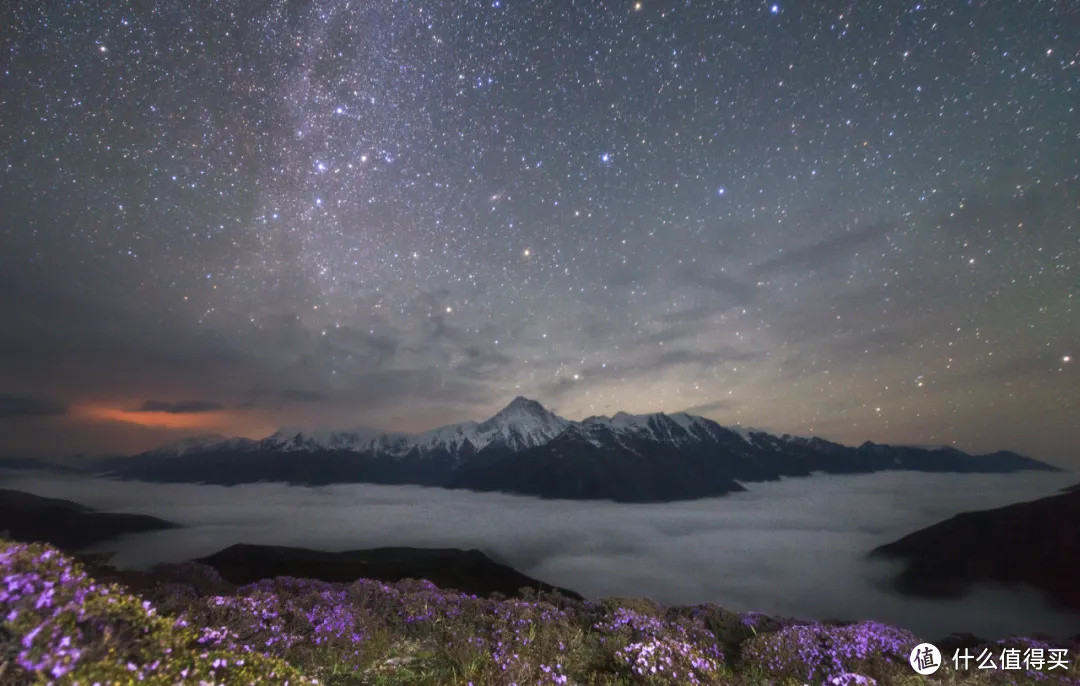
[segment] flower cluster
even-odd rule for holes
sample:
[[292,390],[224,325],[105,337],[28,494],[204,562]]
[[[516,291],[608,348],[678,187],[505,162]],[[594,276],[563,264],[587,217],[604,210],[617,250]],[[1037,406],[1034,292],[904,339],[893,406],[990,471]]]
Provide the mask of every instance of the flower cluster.
[[910,652],[919,642],[911,632],[869,621],[845,626],[834,626],[817,623],[789,626],[772,633],[760,635],[751,640],[742,652],[742,659],[753,663],[760,669],[770,674],[815,682],[838,679],[840,683],[859,683],[853,680],[867,674],[886,672],[894,665],[906,665]]
[[831,686],[875,686],[878,682],[874,678],[851,672],[845,672],[831,676],[827,682]]
[[240,653],[256,651],[279,657],[294,663],[330,664],[334,673],[355,673],[367,667],[366,643],[372,619],[361,609],[350,604],[347,590],[341,586],[315,580],[280,577],[238,588],[234,595],[213,595],[193,604],[177,619],[178,623],[204,627],[198,639],[200,643]]
[[679,619],[664,619],[620,607],[609,617],[593,626],[604,636],[602,640],[612,639],[623,644],[615,650],[615,661],[627,670],[630,678],[657,683],[711,683],[719,676],[724,658],[714,636],[700,624]]
[[744,614],[741,619],[740,622],[743,626],[756,632],[760,625],[761,625],[770,618],[763,613],[752,611]]
[[426,645],[437,646],[438,659],[454,674],[461,674],[477,683],[569,683],[566,665],[570,645],[573,641],[573,622],[568,613],[547,602],[513,599],[499,600],[442,590],[427,581],[407,580],[391,584],[359,579],[349,587],[348,593],[352,606],[365,612],[372,622],[379,623],[384,631],[407,637]]
[[86,619],[83,603],[90,593],[108,595],[109,589],[99,589],[93,584],[83,584],[67,599],[64,588],[76,586],[85,581],[85,574],[69,565],[55,550],[18,544],[5,547],[0,553],[0,567],[5,573],[0,591],[0,604],[4,609],[4,626],[22,630],[19,651],[16,656],[16,663],[27,671],[58,678],[69,673],[83,652],[78,646],[82,631],[76,626],[74,636],[65,631],[63,620],[71,620],[66,616],[68,608],[73,611],[75,623]]
[[284,662],[258,655],[243,661],[227,651],[209,649],[198,642],[199,634],[158,613],[149,601],[131,595],[115,584],[100,584],[89,577],[82,566],[48,545],[0,542],[0,617],[3,631],[17,640],[18,649],[14,663],[28,681],[116,682],[136,680],[171,684],[190,677],[215,683],[227,679],[276,679],[304,683],[302,675]]
[[[595,603],[549,594],[524,593],[522,598],[484,598],[442,589],[427,581],[408,580],[392,583],[361,579],[348,585],[282,576],[235,588],[201,565],[175,566],[155,574],[156,587],[140,583],[151,601],[90,577],[83,567],[49,546],[0,543],[0,637],[11,656],[4,675],[19,683],[326,683],[467,683],[506,686],[517,684],[624,683],[634,684],[807,683],[846,686],[900,683],[911,678],[908,656],[918,640],[908,632],[873,622],[846,625],[778,619],[757,613],[738,614],[710,604],[670,609],[645,600],[610,598]],[[1067,669],[1039,671],[1033,658],[1027,670],[954,669],[947,655],[940,671],[923,682],[980,685],[1041,682],[1080,685],[1080,667],[1071,659]],[[1059,655],[1061,646],[1033,639],[1012,638],[971,648],[977,656],[981,651]]]
[[512,679],[524,679],[541,683],[566,683],[568,678],[565,672],[566,648],[564,630],[569,624],[569,617],[566,612],[547,603],[516,600],[488,601],[491,621],[480,634],[486,641],[497,671],[506,674]]
[[476,596],[441,590],[429,581],[407,580],[391,584],[362,578],[349,585],[279,576],[236,589],[233,595],[211,595],[194,603],[176,620],[179,624],[204,627],[198,639],[203,643],[240,653],[256,650],[283,658],[321,675],[346,677],[361,672],[425,668],[463,675],[478,683],[569,683],[566,665],[572,619],[566,612],[546,602],[483,599]]

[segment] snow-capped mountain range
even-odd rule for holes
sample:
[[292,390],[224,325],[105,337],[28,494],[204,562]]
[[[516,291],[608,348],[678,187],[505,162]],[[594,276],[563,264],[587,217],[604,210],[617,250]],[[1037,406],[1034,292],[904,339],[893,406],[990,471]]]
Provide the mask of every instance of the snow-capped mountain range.
[[476,451],[497,441],[515,450],[542,445],[564,431],[571,422],[548,411],[538,402],[517,396],[507,407],[483,422],[470,421],[448,425],[417,434],[394,433],[365,428],[348,431],[319,430],[309,431],[286,429],[279,430],[262,442],[265,447],[299,450],[346,450],[403,456],[415,449],[424,452],[442,449],[456,455],[467,442]]
[[632,415],[624,412],[572,421],[553,414],[536,401],[519,396],[498,413],[483,422],[462,422],[415,434],[384,432],[368,428],[349,430],[280,430],[261,440],[215,436],[186,439],[133,457],[108,459],[99,466],[110,475],[155,481],[233,484],[266,480],[308,484],[351,482],[396,483],[512,492],[552,497],[648,501],[696,498],[746,489],[741,483],[809,475],[814,472],[852,473],[896,469],[930,471],[1007,472],[1025,469],[1054,470],[1052,466],[1006,451],[975,457],[954,449],[928,449],[865,443],[857,449],[822,439],[772,435],[762,431],[726,428],[707,418],[684,413]]
[[519,396],[494,416],[482,422],[468,421],[444,426],[420,433],[387,432],[368,427],[347,430],[323,428],[312,429],[282,428],[260,441],[227,437],[217,434],[182,439],[143,454],[163,457],[213,449],[267,449],[293,452],[346,451],[403,457],[415,450],[424,453],[441,450],[457,456],[463,449],[473,453],[495,443],[516,450],[544,445],[575,425],[586,439],[598,445],[599,439],[591,435],[597,427],[607,427],[618,437],[672,442],[677,444],[695,441],[695,434],[709,434],[720,428],[739,436],[748,443],[753,443],[755,431],[738,428],[725,428],[708,419],[686,413],[634,415],[620,411],[613,416],[591,416],[579,422],[568,420],[549,411],[536,401]]

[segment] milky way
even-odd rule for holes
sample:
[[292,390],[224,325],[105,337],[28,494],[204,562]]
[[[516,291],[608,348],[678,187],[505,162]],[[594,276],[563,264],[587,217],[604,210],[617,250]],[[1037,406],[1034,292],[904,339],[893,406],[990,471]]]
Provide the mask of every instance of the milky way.
[[142,447],[178,432],[262,433],[284,423],[417,429],[487,415],[519,393],[568,416],[689,409],[721,421],[853,442],[865,440],[1016,450],[1080,467],[1077,292],[1080,288],[1080,16],[1069,2],[810,3],[262,1],[258,2],[13,3],[0,16],[0,395],[0,439],[14,447],[95,450]]

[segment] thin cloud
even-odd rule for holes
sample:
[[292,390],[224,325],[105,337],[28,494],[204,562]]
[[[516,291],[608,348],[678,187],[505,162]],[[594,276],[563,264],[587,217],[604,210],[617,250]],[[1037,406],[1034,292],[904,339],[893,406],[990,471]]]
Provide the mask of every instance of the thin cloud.
[[68,404],[61,400],[45,396],[0,396],[0,418],[6,418],[24,416],[58,416],[66,414],[68,410]]
[[134,412],[162,412],[174,414],[185,414],[221,411],[224,407],[220,402],[201,400],[192,400],[173,402],[154,400],[147,400]]
[[781,273],[791,268],[802,268],[812,270],[820,269],[833,262],[847,259],[860,246],[885,233],[889,229],[889,224],[877,224],[864,229],[851,231],[799,248],[785,252],[757,264],[753,270],[755,274],[764,276]]
[[[628,356],[625,361],[616,361],[584,367],[574,375],[563,375],[538,385],[538,394],[544,398],[559,397],[584,384],[613,382],[631,382],[635,379],[660,377],[671,369],[686,367],[707,370],[722,364],[733,362],[746,363],[762,357],[763,353],[737,349],[730,346],[719,346],[711,350],[674,349],[657,351],[651,350]],[[666,340],[663,336],[655,334],[655,340]]]
[[728,275],[698,263],[692,263],[684,268],[679,275],[684,283],[702,289],[708,294],[724,302],[727,307],[747,304],[757,299],[759,292],[755,284]]

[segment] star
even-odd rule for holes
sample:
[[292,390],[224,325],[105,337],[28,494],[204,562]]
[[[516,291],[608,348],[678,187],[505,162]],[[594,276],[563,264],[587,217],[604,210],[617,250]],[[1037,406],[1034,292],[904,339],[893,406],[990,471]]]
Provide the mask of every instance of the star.
[[[1037,457],[1070,461],[1080,430],[1061,421],[1060,407],[1080,406],[1068,346],[1076,339],[1075,256],[1075,39],[1057,28],[1060,12],[1001,3],[844,5],[762,3],[756,27],[740,3],[589,3],[572,30],[519,2],[453,3],[313,0],[295,13],[268,2],[232,15],[215,3],[193,3],[177,12],[133,12],[130,3],[15,3],[0,81],[0,226],[10,226],[0,258],[0,358],[6,392],[48,390],[72,408],[84,398],[150,398],[181,388],[227,407],[246,405],[261,427],[309,421],[390,422],[410,431],[484,415],[513,391],[556,406],[568,416],[708,407],[716,421],[754,423],[843,442],[939,440],[987,452],[1023,444]],[[118,431],[71,429],[71,451],[131,447]],[[4,418],[0,443],[30,445],[51,431]],[[271,399],[300,387],[325,400],[279,410]],[[1057,357],[1053,375],[1035,363]],[[852,425],[864,413],[882,426]],[[980,46],[949,62],[957,46]],[[115,351],[138,351],[136,366]]]

